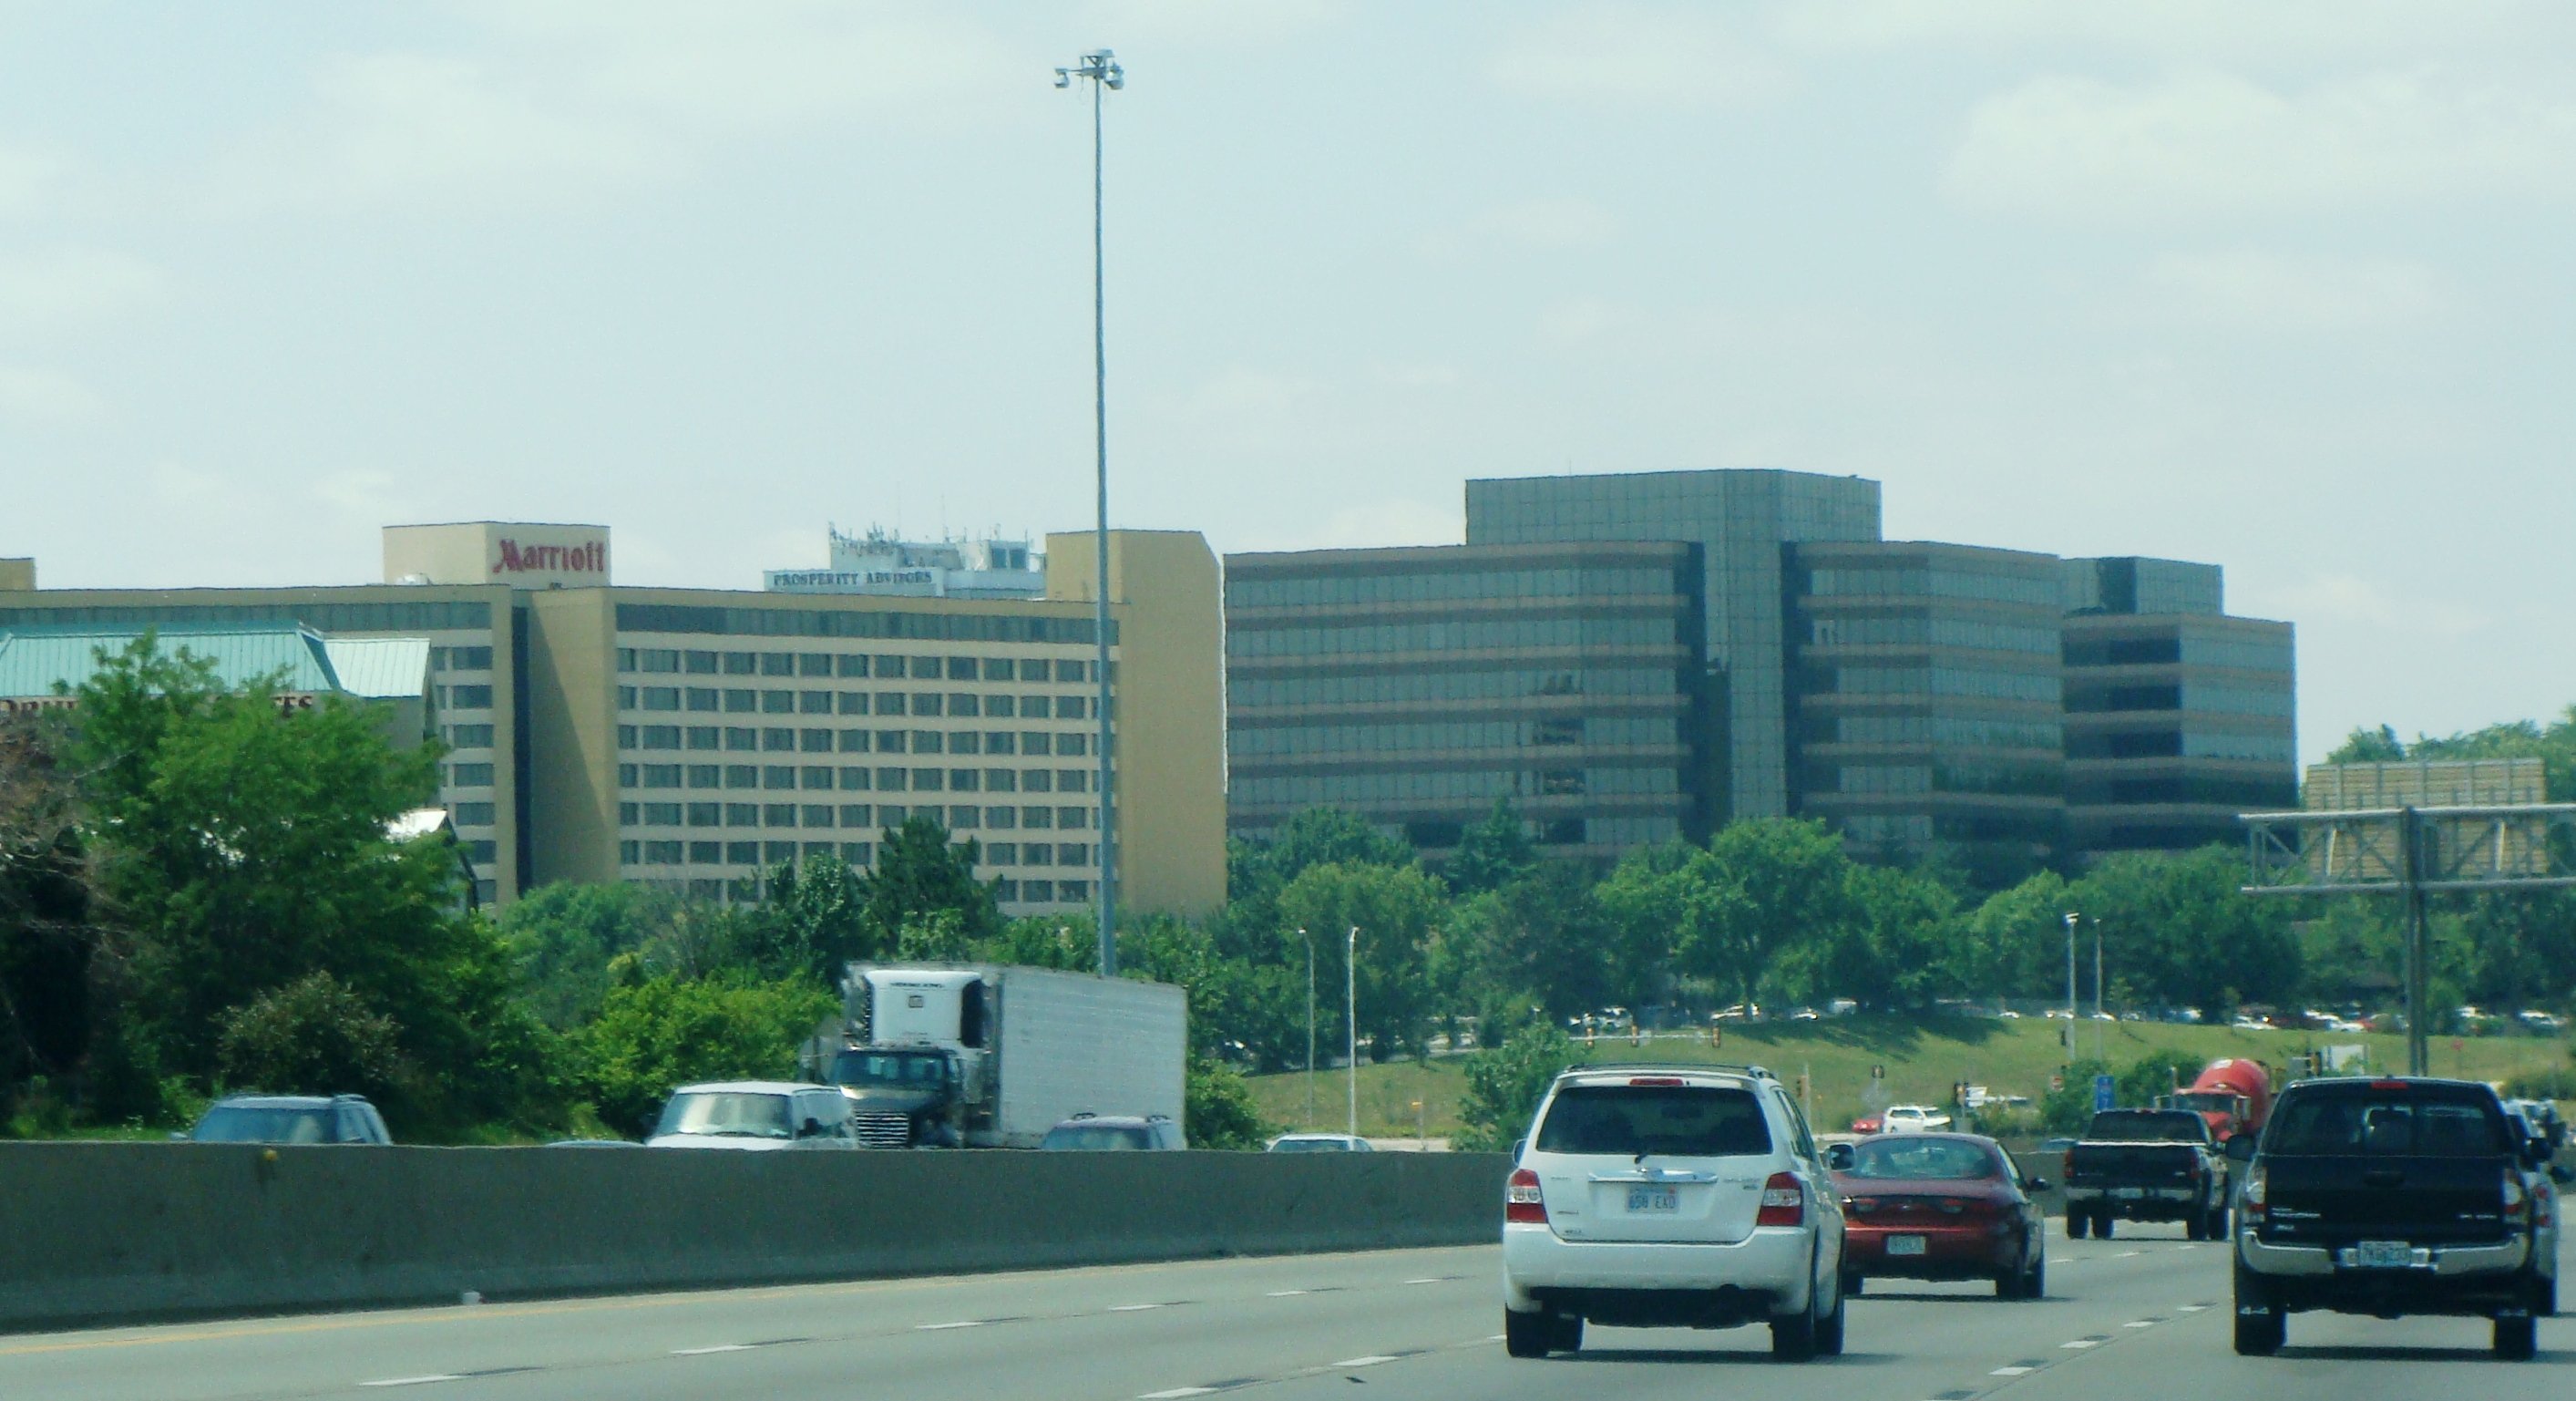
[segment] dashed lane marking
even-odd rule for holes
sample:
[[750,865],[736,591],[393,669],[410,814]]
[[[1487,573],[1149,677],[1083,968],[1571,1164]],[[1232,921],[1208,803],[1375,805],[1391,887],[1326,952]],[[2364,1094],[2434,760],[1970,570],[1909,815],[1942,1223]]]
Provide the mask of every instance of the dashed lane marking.
[[1992,1370],[1989,1375],[2001,1377],[2018,1377],[2038,1370],[2038,1364],[2014,1364]]
[[464,1380],[463,1374],[430,1374],[419,1376],[368,1381],[360,1383],[361,1387],[376,1388],[399,1387]]
[[2194,1313],[2206,1311],[2208,1305],[2193,1304],[2178,1306],[2177,1311],[2181,1313]]
[[691,1348],[672,1350],[670,1356],[698,1356],[751,1350],[751,1344],[732,1343]]
[[2111,1257],[2116,1259],[2133,1258],[2143,1253],[2132,1249],[2131,1251],[2121,1252]]
[[2164,1320],[2154,1319],[2127,1322],[2123,1324],[2126,1329],[2142,1329],[2152,1327]]
[[1408,1286],[1433,1284],[1448,1282],[1448,1277],[1426,1277],[1403,1280],[1403,1284]]
[[916,1325],[915,1331],[941,1331],[963,1329],[985,1326],[986,1320],[963,1320]]
[[1165,1303],[1141,1303],[1112,1306],[1106,1311],[1115,1313],[1134,1312],[1140,1312],[1167,1307]]
[[2066,1350],[2084,1350],[2100,1346],[2103,1339],[2077,1339],[2060,1344],[2060,1348]]
[[1176,1401],[1180,1398],[1194,1397],[1213,1394],[1216,1388],[1201,1386],[1187,1386],[1174,1388],[1142,1394],[1137,1401]]
[[1330,1364],[1334,1369],[1356,1369],[1400,1360],[1396,1355],[1367,1355],[1360,1357],[1342,1360]]
[[1280,1298],[1302,1296],[1311,1292],[1304,1289],[1287,1289],[1289,1290],[1270,1291],[1264,1296],[1271,1298]]

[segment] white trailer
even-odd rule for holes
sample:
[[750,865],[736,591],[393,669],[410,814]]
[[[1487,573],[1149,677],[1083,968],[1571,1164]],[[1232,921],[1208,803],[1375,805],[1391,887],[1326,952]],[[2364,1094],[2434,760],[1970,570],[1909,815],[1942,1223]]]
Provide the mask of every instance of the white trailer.
[[1078,1114],[1183,1117],[1187,1053],[1186,994],[1176,986],[1026,967],[959,964],[892,965],[853,963],[843,984],[850,1045],[863,1051],[937,1050],[953,1055],[953,1095],[935,1103],[923,1096],[880,1095],[846,1077],[862,1139],[888,1144],[942,1141],[932,1116],[954,1128],[954,1138],[971,1147],[1034,1147],[1051,1127]]

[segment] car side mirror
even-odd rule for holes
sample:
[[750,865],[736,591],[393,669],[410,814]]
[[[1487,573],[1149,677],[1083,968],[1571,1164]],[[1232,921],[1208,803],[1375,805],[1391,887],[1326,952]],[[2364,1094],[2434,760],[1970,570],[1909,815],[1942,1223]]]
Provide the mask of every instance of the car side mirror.
[[1511,1151],[1512,1160],[1516,1166],[1523,1157],[1528,1146],[1528,1140],[1524,1138],[1514,1142]]
[[2554,1155],[2553,1145],[2544,1137],[2530,1137],[2525,1140],[2522,1151],[2522,1159],[2526,1166],[2536,1168],[2550,1161]]
[[1856,1154],[1852,1144],[1839,1143],[1828,1146],[1824,1162],[1830,1171],[1849,1172],[1856,1162]]
[[2239,1164],[2251,1162],[2255,1155],[2256,1143],[2254,1135],[2247,1133],[2239,1133],[2230,1137],[2225,1146],[2225,1155],[2230,1162]]

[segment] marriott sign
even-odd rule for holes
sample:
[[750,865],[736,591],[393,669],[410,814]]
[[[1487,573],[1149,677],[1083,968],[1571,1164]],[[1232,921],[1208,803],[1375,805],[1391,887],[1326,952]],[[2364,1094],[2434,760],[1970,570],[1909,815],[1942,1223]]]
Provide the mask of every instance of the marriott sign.
[[494,578],[533,572],[606,574],[607,550],[605,541],[593,541],[577,545],[543,544],[522,545],[514,539],[505,537],[498,541],[498,557],[491,566]]

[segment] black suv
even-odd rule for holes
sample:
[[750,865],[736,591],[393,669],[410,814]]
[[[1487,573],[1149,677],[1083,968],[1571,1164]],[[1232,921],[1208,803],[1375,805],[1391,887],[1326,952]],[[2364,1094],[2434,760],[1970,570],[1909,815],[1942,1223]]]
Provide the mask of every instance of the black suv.
[[333,1144],[386,1145],[392,1142],[381,1115],[365,1097],[352,1094],[329,1096],[294,1096],[247,1093],[228,1096],[209,1107],[185,1138],[197,1142],[328,1145]]
[[2241,1164],[2235,1261],[2235,1350],[2245,1355],[2269,1355],[2284,1345],[2288,1313],[2319,1309],[2389,1318],[2421,1313],[2491,1318],[2496,1356],[2520,1360],[2534,1356],[2535,1315],[2545,1291],[2526,1170],[2551,1156],[2548,1142],[2521,1134],[2489,1086],[2474,1082],[2421,1078],[2303,1080],[2282,1093],[2259,1140],[2242,1134],[2229,1142],[2227,1156]]

